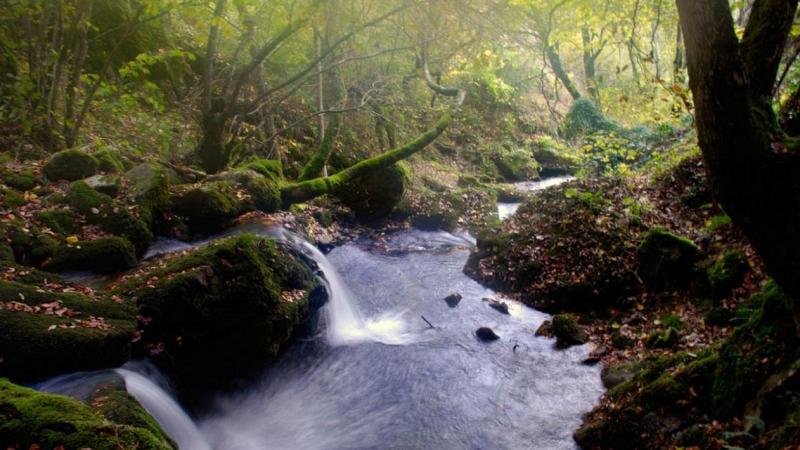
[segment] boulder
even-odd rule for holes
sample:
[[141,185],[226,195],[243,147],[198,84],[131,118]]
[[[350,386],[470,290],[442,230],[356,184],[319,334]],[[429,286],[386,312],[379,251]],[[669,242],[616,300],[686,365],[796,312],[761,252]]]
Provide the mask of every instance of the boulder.
[[56,249],[51,257],[41,266],[46,270],[56,272],[81,271],[89,271],[97,273],[116,273],[134,267],[137,261],[135,248],[127,239],[115,236],[88,241],[81,241],[74,244],[63,245]]
[[103,148],[93,153],[92,156],[98,161],[98,168],[101,172],[108,173],[123,173],[126,169],[126,160],[118,154],[119,153],[108,148]]
[[478,339],[485,342],[489,342],[494,341],[501,338],[490,328],[486,327],[481,327],[476,330],[476,335]]
[[235,189],[246,194],[241,198],[243,210],[257,210],[269,213],[276,211],[281,207],[281,195],[276,181],[269,177],[266,177],[251,169],[237,169],[216,176],[214,179],[221,179],[229,183]]
[[450,308],[455,308],[459,303],[462,299],[462,298],[461,294],[457,293],[453,293],[445,297],[444,300]]
[[570,314],[558,314],[553,316],[551,326],[552,334],[556,337],[558,346],[564,348],[572,346],[585,344],[589,339],[589,335],[578,323],[576,318]]
[[645,345],[651,348],[658,348],[663,349],[672,348],[680,341],[680,334],[674,327],[670,327],[663,331],[656,331],[649,335]]
[[19,191],[28,191],[34,189],[37,183],[36,177],[34,173],[31,169],[24,169],[17,171],[11,170],[7,170],[0,168],[0,182]]
[[408,181],[408,168],[402,163],[397,163],[391,166],[371,171],[366,175],[347,183],[337,190],[335,194],[344,204],[353,210],[359,220],[368,222],[385,218],[394,211],[403,197]]
[[539,178],[539,165],[530,152],[522,150],[504,150],[494,155],[494,162],[499,174],[508,181],[524,181]]
[[[0,330],[0,376],[8,377],[18,382],[28,382],[62,373],[119,366],[129,359],[131,342],[136,328],[134,309],[127,305],[118,303],[103,297],[92,298],[76,292],[68,293],[52,290],[45,283],[25,284],[18,282],[0,281]],[[50,275],[48,282],[56,281],[57,277]]]
[[[151,450],[173,450],[177,447],[158,429],[148,426],[117,422],[102,413],[103,406],[99,412],[80,401],[59,395],[40,392],[14,384],[5,379],[0,379],[0,440],[11,448],[54,448],[107,450],[128,449]],[[108,397],[105,402],[121,405]],[[138,404],[138,413],[146,415]]]
[[269,179],[277,183],[283,181],[283,168],[281,162],[277,160],[267,159],[256,159],[247,162],[238,167],[242,169],[247,169],[252,170]]
[[235,189],[227,181],[210,181],[189,186],[173,194],[172,201],[172,211],[183,218],[191,234],[196,235],[202,235],[220,231],[229,226],[232,222],[242,211],[240,207],[240,201],[237,197]]
[[143,221],[151,225],[157,225],[161,222],[161,218],[170,210],[170,185],[177,181],[177,175],[171,170],[153,162],[144,162],[127,171],[124,176],[129,180],[128,195],[131,201],[139,206],[140,216]]
[[324,300],[324,289],[304,259],[279,242],[250,235],[239,235],[195,250],[151,271],[132,278],[116,288],[117,293],[135,298],[144,319],[142,339],[137,346],[138,354],[147,356],[170,375],[182,393],[195,394],[210,387],[221,387],[233,379],[272,360],[291,343],[293,336],[304,331],[308,320],[313,320],[316,310]]
[[74,234],[80,231],[80,227],[77,221],[76,214],[70,209],[64,208],[62,209],[51,209],[37,212],[35,215],[36,220],[55,233],[66,236]]
[[576,171],[575,163],[571,160],[559,154],[554,150],[547,148],[534,148],[533,156],[540,166],[540,175],[542,178],[574,174]]
[[675,235],[661,228],[654,228],[644,234],[637,250],[639,265],[638,272],[644,283],[646,288],[653,290],[660,290],[669,287],[678,287],[686,284],[691,278],[695,269],[694,265],[698,258],[700,252],[698,247],[689,239]]
[[37,267],[50,257],[59,246],[59,242],[51,236],[45,233],[37,227],[30,227],[24,222],[20,220],[11,220],[7,222],[0,223],[0,241],[8,245],[11,249],[14,256],[14,260],[18,263]]
[[98,169],[98,162],[93,156],[81,150],[75,149],[68,149],[53,154],[44,166],[44,172],[49,179],[54,181],[59,180],[64,180],[73,181],[89,177],[95,174]]

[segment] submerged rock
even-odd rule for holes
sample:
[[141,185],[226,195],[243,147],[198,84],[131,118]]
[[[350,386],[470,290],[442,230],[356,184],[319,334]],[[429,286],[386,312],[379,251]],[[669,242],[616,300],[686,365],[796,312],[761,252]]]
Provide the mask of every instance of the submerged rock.
[[[166,436],[143,409],[131,398],[118,389],[104,398],[98,397],[91,406],[64,396],[40,392],[14,384],[4,379],[0,379],[0,421],[0,441],[12,448],[54,448],[107,450],[128,449],[151,450],[173,450],[177,448]],[[135,416],[150,418],[148,423],[135,420]]]
[[288,248],[274,240],[242,234],[193,251],[170,262],[164,266],[136,277],[117,287],[116,291],[134,297],[144,318],[142,339],[137,345],[137,352],[150,358],[171,376],[183,394],[195,394],[207,388],[223,386],[233,379],[274,359],[291,341],[293,336],[304,331],[306,322],[324,299],[324,290],[308,265]]
[[461,294],[457,293],[453,293],[444,298],[444,300],[450,308],[455,308],[459,304],[462,299],[462,298]]
[[490,328],[486,327],[481,327],[476,330],[476,335],[478,339],[485,342],[489,342],[494,341],[501,338]]

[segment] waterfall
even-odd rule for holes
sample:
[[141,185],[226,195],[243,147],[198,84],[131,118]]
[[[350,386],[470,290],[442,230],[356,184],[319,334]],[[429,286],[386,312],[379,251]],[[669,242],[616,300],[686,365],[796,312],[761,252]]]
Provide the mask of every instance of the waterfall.
[[393,345],[401,345],[413,342],[415,338],[407,329],[406,323],[402,317],[402,313],[384,313],[375,318],[364,318],[358,308],[355,297],[336,269],[329,260],[317,247],[298,236],[283,229],[280,236],[286,241],[315,261],[323,275],[322,280],[327,285],[329,294],[329,302],[324,308],[327,328],[326,332],[328,341],[332,345],[348,345],[370,341]]
[[167,391],[165,387],[160,386],[156,381],[166,379],[151,365],[144,366],[150,371],[156,371],[146,376],[132,369],[140,370],[144,363],[129,363],[121,368],[115,370],[125,381],[128,393],[136,399],[153,417],[159,423],[163,429],[178,445],[181,450],[210,450],[211,448],[193,421]]

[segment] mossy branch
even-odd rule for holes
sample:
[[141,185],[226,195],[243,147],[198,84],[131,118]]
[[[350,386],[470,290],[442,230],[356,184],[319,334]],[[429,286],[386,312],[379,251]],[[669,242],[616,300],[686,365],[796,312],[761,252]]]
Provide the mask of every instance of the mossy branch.
[[316,178],[286,185],[281,188],[281,196],[284,207],[297,203],[301,203],[334,191],[347,182],[362,176],[376,169],[389,166],[410,156],[423,149],[432,142],[444,131],[451,121],[453,112],[447,111],[439,118],[434,127],[405,145],[385,152],[377,156],[363,160],[331,176]]
[[306,164],[298,178],[300,182],[309,180],[320,175],[324,166],[328,160],[338,133],[340,121],[334,114],[331,124],[317,150],[308,163]]

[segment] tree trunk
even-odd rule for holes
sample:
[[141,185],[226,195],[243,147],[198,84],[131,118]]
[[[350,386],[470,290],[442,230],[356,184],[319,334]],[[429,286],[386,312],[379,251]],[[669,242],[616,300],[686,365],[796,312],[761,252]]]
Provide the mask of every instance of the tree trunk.
[[679,21],[676,28],[675,56],[673,62],[673,83],[681,83],[685,82],[683,72],[685,65],[684,42],[682,28]]
[[574,100],[580,99],[581,95],[574,84],[569,75],[563,68],[558,52],[553,45],[547,45],[545,50],[548,61],[550,65],[557,77],[562,83]]
[[583,62],[586,87],[588,93],[595,103],[599,105],[599,88],[596,73],[595,60],[596,62],[596,56],[591,44],[591,38],[590,33],[587,27],[583,27],[581,31],[583,48]]
[[227,142],[227,129],[229,117],[225,112],[221,100],[215,100],[216,105],[212,105],[212,110],[203,114],[201,121],[201,129],[202,137],[196,153],[201,165],[206,172],[211,173],[215,173],[224,169],[227,165],[229,160],[230,154]]
[[709,175],[712,190],[723,207],[743,231],[765,262],[767,271],[792,296],[800,298],[800,179],[800,162],[796,154],[787,151],[781,136],[773,134],[777,127],[769,105],[764,106],[764,90],[771,91],[777,71],[776,56],[785,44],[797,6],[797,0],[758,0],[754,5],[741,45],[737,40],[728,0],[677,0],[680,19],[685,35],[690,84],[696,107],[696,122],[699,143]]

